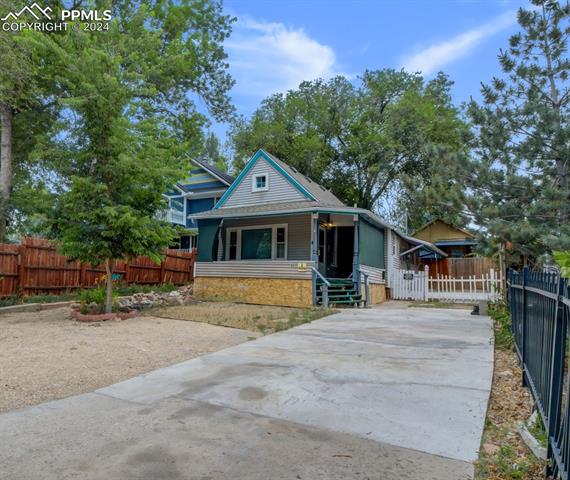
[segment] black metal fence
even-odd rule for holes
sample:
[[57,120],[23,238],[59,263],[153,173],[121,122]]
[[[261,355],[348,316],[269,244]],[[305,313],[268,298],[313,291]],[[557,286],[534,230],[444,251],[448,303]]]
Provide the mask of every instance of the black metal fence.
[[565,480],[569,479],[570,445],[570,381],[566,349],[570,311],[570,282],[554,273],[532,272],[525,268],[521,273],[509,271],[509,299],[516,350],[521,361],[523,372],[523,384],[529,388],[535,401],[548,435],[548,474]]

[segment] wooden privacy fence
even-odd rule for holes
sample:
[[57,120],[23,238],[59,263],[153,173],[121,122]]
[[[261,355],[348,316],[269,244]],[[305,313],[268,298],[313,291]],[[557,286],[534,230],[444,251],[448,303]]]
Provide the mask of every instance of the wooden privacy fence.
[[[43,238],[23,238],[21,245],[7,244],[0,244],[0,297],[15,295],[26,296],[46,293],[57,294],[81,288],[93,287],[101,277],[105,275],[105,269],[103,265],[95,266],[85,262],[71,261],[59,253],[53,243]],[[162,263],[157,265],[150,258],[140,257],[128,262],[120,261],[116,262],[113,271],[114,277],[127,284],[159,284],[164,283],[183,284],[192,281],[196,254],[195,250],[188,252],[168,249]]]
[[429,266],[429,274],[431,278],[437,278],[438,275],[443,276],[448,276],[453,278],[468,277],[481,277],[488,274],[493,270],[497,271],[498,265],[495,259],[483,257],[462,257],[460,258],[449,257],[435,260],[422,259],[422,264]]

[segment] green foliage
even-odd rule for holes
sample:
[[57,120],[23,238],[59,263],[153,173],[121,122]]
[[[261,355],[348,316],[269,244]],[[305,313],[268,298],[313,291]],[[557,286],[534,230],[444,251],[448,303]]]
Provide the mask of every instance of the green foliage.
[[3,307],[15,305],[19,303],[19,297],[16,295],[13,295],[1,298],[0,299],[0,307]]
[[528,430],[531,435],[546,449],[548,441],[548,436],[540,415],[537,414],[534,423],[528,426]]
[[570,278],[570,251],[560,252],[562,251],[556,251],[552,253],[555,260],[561,268],[561,275],[566,278]]
[[61,295],[49,294],[41,295],[27,296],[22,299],[23,303],[52,303],[68,301],[75,300],[78,294],[72,293],[59,294]]
[[[146,255],[158,262],[176,234],[173,227],[157,219],[156,214],[165,207],[163,193],[186,174],[190,163],[179,159],[198,154],[202,148],[202,131],[207,119],[197,111],[191,98],[200,98],[217,121],[227,120],[233,111],[227,92],[233,83],[228,73],[222,43],[229,34],[232,18],[223,15],[220,3],[205,0],[172,2],[164,0],[143,2],[104,1],[97,7],[113,9],[113,19],[108,32],[69,31],[62,35],[36,36],[34,45],[50,63],[46,68],[54,77],[62,110],[59,119],[60,132],[54,151],[61,160],[55,169],[59,184],[55,206],[50,213],[50,235],[59,241],[61,252],[70,258],[105,265],[109,272],[114,260]],[[111,309],[110,281],[108,277],[107,311]]]
[[512,349],[514,342],[511,327],[511,317],[507,304],[501,301],[489,303],[489,314],[494,321],[495,341],[496,347],[502,349]]
[[[77,300],[83,305],[88,305],[94,303],[100,306],[105,305],[106,295],[106,290],[102,287],[97,287],[99,288],[86,289],[79,291],[77,295]],[[114,294],[113,298],[116,299],[118,295]]]
[[[336,310],[328,308],[313,308],[309,309],[304,309],[295,311],[291,313],[287,321],[275,322],[273,329],[276,332],[282,331],[302,325],[332,314],[337,312]],[[263,332],[267,329],[264,325],[264,329],[259,328]]]
[[451,82],[443,73],[428,83],[419,75],[389,69],[379,71],[366,71],[356,86],[343,77],[302,83],[297,90],[292,90],[285,94],[277,94],[265,99],[249,121],[242,118],[233,126],[230,136],[235,153],[233,169],[240,170],[248,158],[260,147],[279,157],[309,177],[329,188],[347,204],[371,209],[387,196],[392,188],[398,185],[416,198],[407,185],[415,190],[429,178],[431,170],[437,167],[438,158],[434,154],[434,145],[455,151],[464,149],[467,129],[452,104],[449,93]]
[[214,166],[218,169],[224,172],[227,172],[229,168],[227,156],[222,151],[221,143],[217,136],[213,132],[209,132],[204,141],[204,149],[200,157],[204,161]]
[[510,480],[524,480],[527,476],[529,468],[529,463],[524,459],[519,459],[516,452],[511,445],[505,445],[500,448],[496,465],[498,472],[503,475],[503,478]]
[[510,38],[508,48],[499,54],[499,61],[504,74],[482,87],[483,103],[470,102],[467,112],[476,136],[470,156],[458,156],[447,158],[440,180],[441,188],[455,189],[455,196],[448,206],[469,213],[474,221],[484,229],[480,244],[491,253],[506,245],[508,253],[532,259],[556,250],[570,250],[570,176],[568,163],[570,130],[570,90],[567,39],[570,32],[570,4],[549,0],[532,0],[533,8],[519,10],[518,19],[521,31]]

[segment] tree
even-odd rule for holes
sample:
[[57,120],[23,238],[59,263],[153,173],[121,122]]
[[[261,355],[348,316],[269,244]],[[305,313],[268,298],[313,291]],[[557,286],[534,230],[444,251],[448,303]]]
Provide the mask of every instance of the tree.
[[[25,111],[33,105],[36,92],[36,65],[32,58],[32,51],[19,33],[0,31],[0,93],[0,242],[6,240],[6,228],[8,220],[8,211],[12,193],[14,170],[13,140],[15,125],[15,118],[18,113]],[[22,5],[18,2],[2,1],[2,11],[11,11]]]
[[569,23],[570,7],[551,0],[532,0],[533,9],[519,9],[518,21],[523,31],[510,37],[508,50],[499,52],[499,61],[504,74],[502,78],[494,78],[490,85],[482,85],[483,103],[470,102],[468,112],[475,134],[475,142],[470,158],[452,158],[446,167],[448,179],[454,178],[456,188],[462,195],[461,207],[471,214],[473,220],[482,227],[484,234],[484,245],[495,250],[508,244],[511,251],[521,255],[525,261],[556,250],[568,250],[570,246],[570,196],[568,166],[570,155],[570,85],[568,80],[569,66],[567,42],[570,31]]
[[230,135],[235,153],[234,166],[240,168],[247,157],[258,148],[262,147],[285,160],[300,171],[329,188],[347,204],[368,208],[377,207],[380,199],[385,198],[396,184],[405,189],[410,185],[404,180],[425,177],[437,159],[433,157],[433,145],[443,145],[454,151],[464,148],[467,129],[452,104],[449,94],[451,83],[445,75],[440,74],[432,81],[426,83],[420,75],[390,69],[378,71],[366,71],[356,86],[343,77],[337,77],[327,82],[320,80],[302,83],[297,90],[275,95],[264,100],[249,122],[242,118],[234,126]]
[[228,159],[222,152],[222,148],[220,140],[213,132],[209,132],[205,137],[203,153],[201,155],[201,159],[214,166],[218,169],[226,173],[229,170]]
[[58,174],[63,182],[52,216],[52,236],[58,240],[62,253],[71,258],[106,266],[106,313],[112,309],[112,273],[115,260],[145,255],[158,260],[175,235],[173,227],[157,218],[157,213],[165,207],[162,193],[183,176],[189,165],[179,160],[198,153],[202,147],[202,128],[206,121],[189,99],[190,94],[201,97],[216,120],[224,120],[233,112],[227,93],[232,84],[221,43],[230,33],[231,18],[223,15],[219,2],[185,0],[173,3],[167,0],[142,2],[121,1],[104,4],[114,12],[109,31],[101,32],[70,31],[65,35],[50,37],[44,48],[58,57],[55,61],[59,70],[60,102],[64,108],[60,120],[64,127],[59,144],[60,154],[68,160],[59,166]]

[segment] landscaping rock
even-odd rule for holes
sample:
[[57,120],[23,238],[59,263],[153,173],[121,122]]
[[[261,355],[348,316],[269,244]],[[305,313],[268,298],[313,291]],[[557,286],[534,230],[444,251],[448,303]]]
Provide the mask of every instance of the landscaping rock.
[[183,286],[170,292],[156,292],[152,291],[148,293],[136,293],[130,296],[120,297],[117,302],[118,306],[121,311],[141,310],[157,306],[170,305],[184,305],[192,300],[192,286]]

